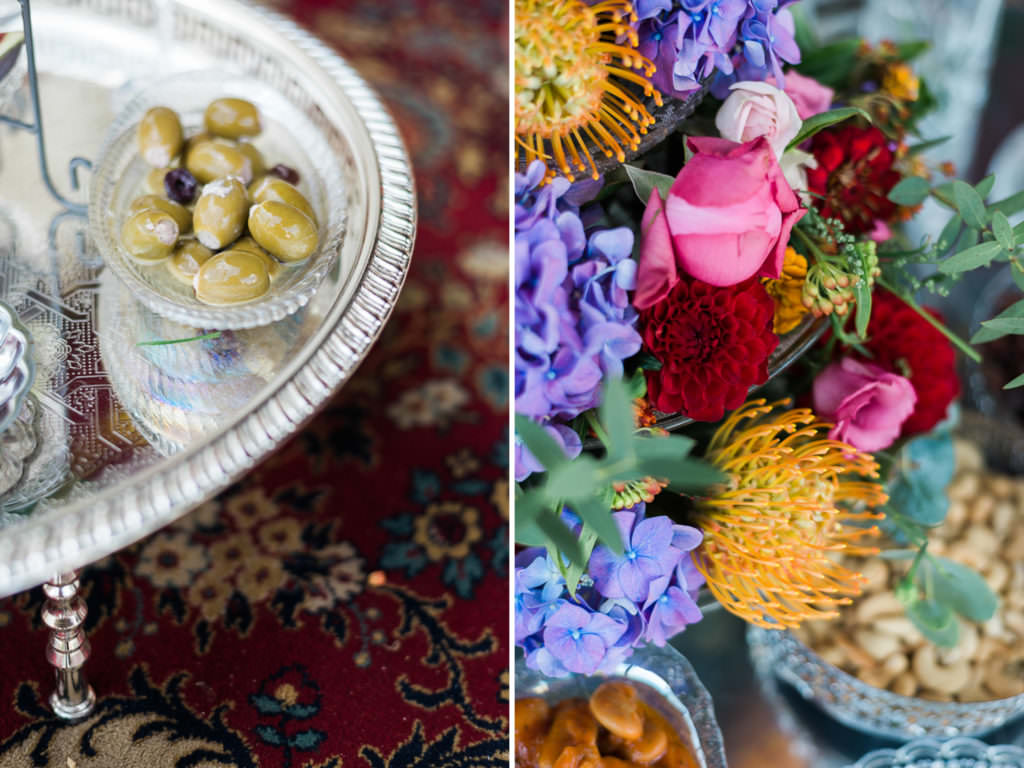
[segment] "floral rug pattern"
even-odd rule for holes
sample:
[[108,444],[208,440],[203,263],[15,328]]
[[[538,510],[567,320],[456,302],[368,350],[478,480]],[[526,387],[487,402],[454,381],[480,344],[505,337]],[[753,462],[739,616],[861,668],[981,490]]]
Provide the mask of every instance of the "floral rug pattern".
[[420,203],[420,225],[412,271],[391,324],[356,376],[310,426],[237,485],[151,537],[83,571],[92,654],[86,669],[99,701],[91,717],[71,724],[55,719],[47,704],[53,676],[45,661],[40,588],[0,601],[0,766],[48,768],[258,766],[290,768],[454,768],[508,765],[507,579],[508,503],[507,390],[507,4],[484,3],[285,0],[274,4],[336,46],[380,91],[397,117],[413,155]]

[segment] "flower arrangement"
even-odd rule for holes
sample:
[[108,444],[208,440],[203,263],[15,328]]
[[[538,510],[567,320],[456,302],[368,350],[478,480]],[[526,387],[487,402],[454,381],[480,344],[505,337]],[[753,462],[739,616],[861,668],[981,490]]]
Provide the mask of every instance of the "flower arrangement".
[[[515,639],[530,666],[552,676],[606,671],[643,643],[660,645],[701,618],[697,592],[703,585],[724,608],[761,627],[792,628],[811,618],[830,618],[859,595],[865,579],[850,562],[880,550],[911,562],[898,593],[916,627],[937,644],[954,644],[961,606],[995,604],[983,579],[963,568],[951,576],[927,551],[928,531],[945,516],[944,484],[952,470],[950,427],[956,417],[956,351],[978,360],[978,352],[946,327],[940,314],[917,303],[920,294],[944,294],[964,271],[1006,260],[1024,280],[1016,249],[1024,233],[1006,218],[1024,207],[1024,193],[990,203],[991,177],[973,186],[927,164],[922,152],[941,143],[919,136],[916,124],[934,102],[911,65],[923,44],[869,46],[858,39],[818,45],[788,0],[646,0],[584,3],[580,0],[516,0],[515,348],[514,353],[516,510]],[[663,104],[698,93],[709,90],[696,112],[659,144],[630,160]],[[929,196],[950,210],[949,222],[937,236],[910,243],[900,230]],[[974,343],[1024,330],[1018,304],[984,327]],[[793,358],[794,338],[806,348],[799,362],[783,372],[777,355]],[[599,175],[594,154],[618,158],[618,167]]]

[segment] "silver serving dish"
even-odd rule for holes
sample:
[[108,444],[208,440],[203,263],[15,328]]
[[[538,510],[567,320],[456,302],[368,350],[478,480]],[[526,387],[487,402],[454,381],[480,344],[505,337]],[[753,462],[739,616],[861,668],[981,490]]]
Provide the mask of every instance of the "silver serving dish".
[[35,367],[28,353],[30,344],[28,332],[20,322],[18,316],[5,304],[0,301],[0,433],[4,432],[17,418],[34,379]]
[[587,676],[573,675],[563,678],[548,678],[538,671],[527,668],[522,657],[517,658],[515,672],[515,690],[517,697],[538,696],[550,702],[576,697],[587,697],[603,682],[609,679],[626,679],[636,685],[642,698],[664,716],[696,758],[699,768],[727,768],[722,736],[716,721],[711,698],[686,658],[670,646],[660,648],[650,645],[638,649],[609,675]]
[[776,677],[791,686],[805,699],[814,703],[843,725],[874,735],[903,740],[926,736],[944,738],[987,733],[1024,714],[1024,694],[1002,699],[976,702],[944,702],[904,696],[868,684],[827,662],[789,632],[748,626],[747,640],[754,669],[760,678]]
[[944,742],[928,739],[915,740],[898,749],[884,749],[873,751],[848,768],[1024,768],[1024,749],[1012,745],[990,746],[974,739],[957,738]]
[[[405,280],[415,233],[415,198],[408,156],[393,122],[376,95],[342,58],[290,21],[273,12],[233,0],[33,0],[32,9],[50,169],[60,188],[69,159],[77,154],[95,159],[112,120],[147,86],[174,73],[206,68],[256,79],[315,113],[321,129],[338,137],[334,152],[346,180],[347,232],[334,264],[306,305],[292,316],[295,327],[271,343],[248,340],[237,368],[214,367],[201,349],[145,356],[125,333],[130,322],[135,332],[172,333],[148,308],[120,292],[87,237],[86,219],[62,212],[40,182],[33,135],[0,126],[0,221],[12,221],[12,233],[0,227],[0,299],[16,311],[34,338],[39,445],[15,488],[0,497],[0,514],[8,498],[18,497],[18,513],[0,515],[0,596],[40,583],[58,571],[79,567],[129,544],[180,516],[242,475],[300,428],[352,374],[381,332]],[[230,409],[204,394],[235,373],[242,374]],[[11,101],[14,117],[27,117],[24,88]],[[81,193],[64,192],[83,202]]]

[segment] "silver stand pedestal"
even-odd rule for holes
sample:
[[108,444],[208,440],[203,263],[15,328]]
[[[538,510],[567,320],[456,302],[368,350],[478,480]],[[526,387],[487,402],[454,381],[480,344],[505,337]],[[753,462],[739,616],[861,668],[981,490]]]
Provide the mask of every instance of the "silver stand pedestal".
[[83,627],[87,611],[85,602],[78,593],[79,581],[75,572],[59,573],[42,587],[48,599],[42,610],[42,620],[52,630],[47,647],[47,661],[55,668],[56,688],[49,701],[56,715],[65,719],[77,719],[89,715],[95,704],[95,695],[87,681],[82,667],[90,654],[90,646]]

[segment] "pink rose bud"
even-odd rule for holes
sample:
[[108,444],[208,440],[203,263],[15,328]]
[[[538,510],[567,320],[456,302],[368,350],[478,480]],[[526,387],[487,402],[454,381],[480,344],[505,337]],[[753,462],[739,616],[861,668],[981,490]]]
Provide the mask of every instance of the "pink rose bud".
[[664,202],[656,192],[651,194],[641,225],[641,240],[634,306],[642,310],[661,301],[679,280],[678,270],[711,285],[722,287],[738,284],[756,274],[777,278],[780,274],[791,229],[805,212],[785,179],[769,143],[763,136],[742,145],[715,137],[691,137],[688,143],[695,153],[679,173]]
[[741,81],[730,86],[731,92],[716,114],[715,125],[722,137],[737,142],[747,142],[762,136],[767,139],[773,150],[777,159],[781,158],[787,146],[796,136],[800,129],[802,122],[792,101],[783,90],[764,82],[750,81]]
[[860,450],[871,452],[886,449],[896,440],[906,419],[913,413],[917,398],[912,385],[907,378],[888,372],[877,366],[847,357],[830,365],[814,380],[813,397],[814,410],[821,417],[836,424],[829,433],[830,438],[844,442]]
[[[805,120],[830,109],[834,96],[834,90],[824,85],[811,78],[801,75],[792,69],[785,73],[784,82],[784,91],[791,99],[801,120]],[[768,77],[767,82],[775,85],[775,77]]]

